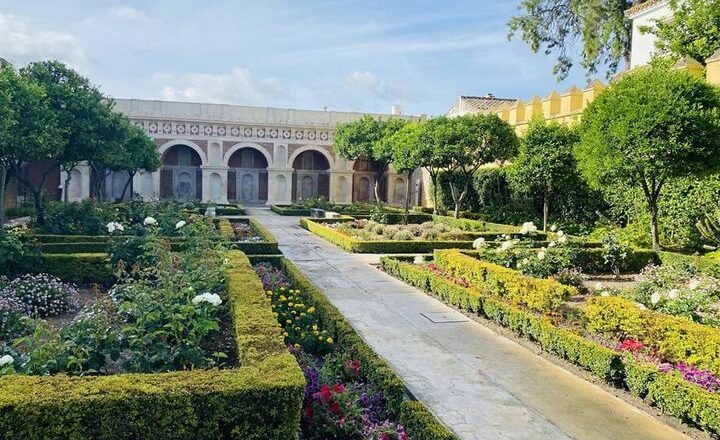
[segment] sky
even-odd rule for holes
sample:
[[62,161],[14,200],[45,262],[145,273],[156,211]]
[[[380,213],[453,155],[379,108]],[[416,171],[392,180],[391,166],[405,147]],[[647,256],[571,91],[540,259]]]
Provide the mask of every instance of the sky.
[[41,59],[59,59],[86,75],[108,95],[118,98],[138,98],[310,109],[368,112],[389,112],[392,105],[401,105],[405,114],[443,115],[460,95],[487,95],[525,99],[588,82],[580,68],[573,71],[569,79],[559,84],[552,74],[553,57],[534,53],[521,41],[507,39],[507,21],[516,13],[518,0],[500,1],[478,0],[279,0],[191,1],[187,0],[117,1],[89,0],[0,0],[0,56],[18,66]]

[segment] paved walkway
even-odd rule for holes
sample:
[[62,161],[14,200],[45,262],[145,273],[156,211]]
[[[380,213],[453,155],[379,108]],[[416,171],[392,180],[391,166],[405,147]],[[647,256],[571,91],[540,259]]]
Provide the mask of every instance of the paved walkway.
[[[369,264],[378,260],[378,256],[350,254],[299,228],[297,217],[282,217],[267,210],[253,209],[248,212],[257,217],[276,237],[285,256],[295,263],[347,318],[368,344],[391,364],[413,394],[427,405],[435,415],[464,439],[634,439],[682,439],[688,437],[631,405],[539,356],[419,291],[387,275]],[[457,322],[434,323],[426,315],[438,322],[448,318]]]

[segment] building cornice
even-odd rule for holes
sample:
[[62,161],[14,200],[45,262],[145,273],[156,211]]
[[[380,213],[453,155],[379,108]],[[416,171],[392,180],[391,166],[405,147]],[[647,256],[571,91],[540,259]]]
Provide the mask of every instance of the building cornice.
[[649,0],[634,6],[630,8],[625,11],[625,16],[630,19],[632,19],[639,14],[655,7],[658,7],[668,3],[668,0]]

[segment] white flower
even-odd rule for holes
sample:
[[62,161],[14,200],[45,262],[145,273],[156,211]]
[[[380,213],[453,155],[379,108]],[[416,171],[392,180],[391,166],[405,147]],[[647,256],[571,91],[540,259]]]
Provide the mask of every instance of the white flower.
[[537,258],[541,261],[545,259],[546,253],[545,251],[540,251],[539,253],[538,251]]
[[178,229],[179,229],[185,226],[186,224],[186,222],[182,220],[180,220],[175,224],[175,228]]
[[514,241],[510,240],[509,240],[501,243],[501,245],[499,249],[500,252],[509,250],[510,249],[515,245]]
[[0,357],[0,367],[4,367],[8,365],[12,365],[14,363],[14,359],[12,356],[8,355],[3,355],[5,356]]
[[554,223],[550,228],[551,232],[555,232],[557,231],[557,227]]
[[696,279],[693,279],[689,282],[688,287],[691,290],[696,290],[700,285],[700,280]]
[[641,310],[646,310],[647,308],[646,306],[640,303],[636,303],[637,307]]
[[230,260],[228,258],[224,258],[223,260],[223,264],[224,266],[228,266],[230,264]]
[[481,237],[480,237],[473,241],[473,248],[478,249],[485,247],[486,243],[485,238]]
[[668,297],[673,300],[678,298],[680,293],[681,292],[677,289],[673,289],[668,292]]
[[661,294],[658,292],[656,292],[652,294],[650,300],[653,305],[657,304],[660,300],[661,298]]
[[525,235],[537,232],[537,228],[534,224],[533,222],[524,222],[522,226],[520,232],[521,234]]
[[222,301],[219,295],[207,292],[196,296],[192,300],[192,304],[198,304],[204,302],[206,302],[212,305],[216,306],[221,305]]
[[557,232],[557,236],[560,237],[564,237],[565,235],[563,231],[561,230]]
[[597,282],[595,286],[595,289],[598,290],[602,290],[604,287],[602,283],[601,282]]
[[566,243],[567,241],[567,236],[558,234],[559,235],[558,240],[559,243],[562,244]]
[[106,225],[107,231],[111,234],[117,230],[118,231],[124,231],[124,227],[120,223],[116,222],[111,222]]
[[554,241],[552,241],[547,245],[551,248],[555,247],[558,244]]
[[153,217],[149,216],[145,218],[143,224],[146,226],[153,225],[151,226],[157,225],[157,220]]
[[601,294],[602,297],[609,297],[610,295],[608,291],[602,291]]

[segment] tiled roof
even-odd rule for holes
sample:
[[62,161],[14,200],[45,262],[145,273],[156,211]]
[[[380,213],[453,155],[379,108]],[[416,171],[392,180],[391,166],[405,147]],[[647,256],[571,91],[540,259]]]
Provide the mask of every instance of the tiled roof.
[[451,114],[466,114],[468,113],[475,114],[479,113],[484,114],[496,112],[505,104],[511,104],[517,101],[516,99],[502,98],[497,98],[491,95],[488,95],[483,97],[473,96],[461,96],[453,107],[448,113]]
[[628,17],[635,15],[660,3],[667,2],[667,0],[647,0],[626,10],[624,14]]

